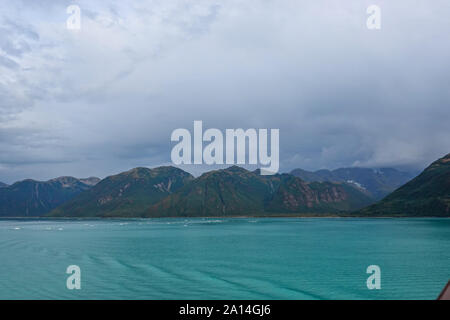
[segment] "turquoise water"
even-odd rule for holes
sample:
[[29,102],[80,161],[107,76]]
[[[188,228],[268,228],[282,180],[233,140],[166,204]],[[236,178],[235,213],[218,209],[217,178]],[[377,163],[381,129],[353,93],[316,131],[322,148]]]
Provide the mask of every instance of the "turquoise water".
[[[166,219],[134,220],[0,220],[0,299],[285,299],[435,299],[450,277],[450,219],[379,219],[249,218],[245,219]],[[67,290],[66,285],[66,267],[77,264],[81,269],[81,290]],[[381,290],[368,290],[366,284],[368,265],[378,265],[381,269]]]

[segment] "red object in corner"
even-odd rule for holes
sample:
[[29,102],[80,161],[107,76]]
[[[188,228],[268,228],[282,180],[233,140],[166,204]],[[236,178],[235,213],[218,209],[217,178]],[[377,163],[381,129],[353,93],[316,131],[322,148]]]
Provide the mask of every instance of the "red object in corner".
[[450,300],[450,280],[442,291],[437,299],[438,300]]

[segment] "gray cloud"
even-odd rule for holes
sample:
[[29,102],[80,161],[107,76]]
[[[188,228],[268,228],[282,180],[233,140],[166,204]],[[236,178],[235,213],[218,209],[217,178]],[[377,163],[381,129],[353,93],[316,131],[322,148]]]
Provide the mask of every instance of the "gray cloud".
[[[82,11],[82,30],[74,31],[65,30],[66,8],[72,1],[20,1],[0,7],[0,179],[9,182],[27,177],[44,179],[60,175],[103,176],[136,166],[152,166],[170,163],[170,132],[181,127],[191,129],[194,120],[203,120],[205,127],[228,128],[280,128],[281,171],[298,167],[309,169],[332,168],[344,166],[390,166],[419,169],[450,150],[450,130],[448,125],[450,96],[448,77],[450,49],[448,39],[450,7],[446,1],[376,1],[382,9],[382,29],[373,32],[366,28],[366,9],[373,1],[232,1],[130,1],[126,2],[76,1]],[[197,173],[209,168],[184,168]]]
[[0,64],[5,67],[8,68],[12,69],[16,69],[20,66],[15,61],[5,56],[0,56]]

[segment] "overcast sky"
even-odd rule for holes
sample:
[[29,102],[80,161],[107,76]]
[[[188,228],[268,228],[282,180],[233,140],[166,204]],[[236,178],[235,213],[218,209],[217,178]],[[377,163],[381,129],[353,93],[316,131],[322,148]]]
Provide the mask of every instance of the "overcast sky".
[[[25,178],[46,179],[64,175],[103,177],[138,166],[151,167],[170,163],[171,133],[176,128],[192,129],[194,120],[203,120],[204,128],[280,128],[280,170],[285,172],[298,167],[311,170],[348,166],[412,168],[421,169],[432,161],[450,151],[450,2],[446,0],[370,0],[292,0],[219,0],[104,1],[84,0],[0,1],[0,180],[8,183]],[[381,30],[368,30],[366,9],[371,3],[381,7]],[[81,9],[81,30],[68,30],[66,7],[76,3]],[[186,167],[189,172],[198,173],[205,168]]]

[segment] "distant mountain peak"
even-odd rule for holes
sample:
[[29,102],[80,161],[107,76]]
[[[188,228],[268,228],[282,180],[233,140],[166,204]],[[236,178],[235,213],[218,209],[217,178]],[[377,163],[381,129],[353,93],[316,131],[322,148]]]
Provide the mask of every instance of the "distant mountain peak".
[[92,186],[73,177],[61,177],[45,181],[37,181],[28,179],[14,183],[13,185],[0,188],[0,216],[41,216],[58,206],[66,202],[84,191],[88,190]]
[[247,170],[241,167],[234,165],[227,168],[208,171],[199,176],[198,178],[202,180],[205,179],[213,178],[217,177],[218,178],[228,176],[236,176],[244,174],[245,175],[249,175],[249,174],[253,175],[256,173]]
[[234,166],[231,166],[225,169],[221,169],[228,172],[243,173],[247,173],[251,172],[246,169],[242,167],[236,165],[232,165]]
[[68,188],[73,187],[78,183],[82,183],[80,180],[70,176],[62,176],[64,177],[60,177],[52,179],[47,181],[49,183],[59,183],[64,188]]
[[184,176],[191,176],[191,174],[181,169],[174,166],[161,166],[157,167],[150,169],[153,174],[176,174]]
[[372,168],[350,167],[346,168],[341,168],[333,170],[328,170],[324,169],[312,172],[301,169],[295,169],[290,173],[308,182],[323,182],[327,181],[332,182],[347,183],[362,190],[366,190],[375,200],[381,199],[388,194],[407,182],[412,179],[415,175],[410,173],[404,172],[391,168]]
[[99,182],[100,182],[101,179],[97,177],[87,177],[89,178],[85,178],[79,179],[81,182],[86,184],[87,185],[94,186]]
[[450,154],[447,155],[435,161],[416,177],[393,192],[379,202],[361,210],[359,213],[366,215],[393,215],[416,216],[439,216],[450,217]]
[[142,178],[147,176],[151,176],[155,177],[155,176],[167,174],[171,175],[172,174],[186,176],[191,176],[190,174],[179,168],[172,166],[160,166],[158,167],[153,168],[141,167],[137,167],[121,173],[116,175],[110,176],[113,177],[123,175],[127,175],[132,177],[135,178]]
[[143,167],[138,167],[134,168],[119,174],[120,175],[129,175],[135,177],[139,177],[143,175],[150,174],[151,170],[151,169]]
[[131,217],[141,216],[144,211],[151,205],[184,186],[193,179],[192,175],[178,168],[170,166],[163,166],[151,169],[143,167],[138,167],[103,179],[92,188],[57,208],[50,213],[51,216],[95,216],[99,217],[110,216],[127,216]]

